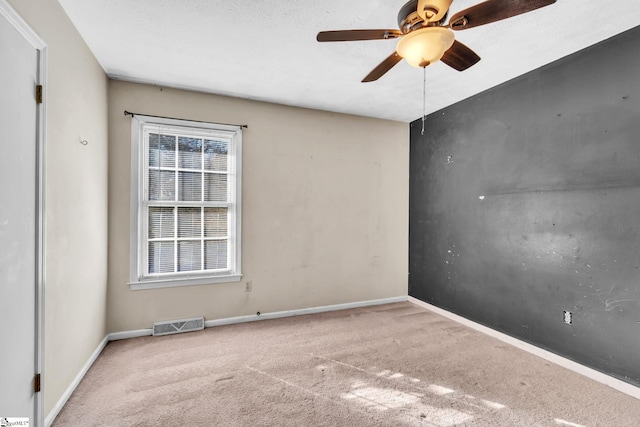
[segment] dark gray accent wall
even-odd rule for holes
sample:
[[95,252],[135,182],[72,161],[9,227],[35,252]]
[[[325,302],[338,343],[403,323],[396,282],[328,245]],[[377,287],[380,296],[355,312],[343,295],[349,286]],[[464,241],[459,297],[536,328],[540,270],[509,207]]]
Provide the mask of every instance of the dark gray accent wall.
[[[411,124],[409,292],[412,296],[636,385],[640,385],[640,31],[639,27],[428,116],[424,136],[420,119]],[[565,324],[564,311],[572,312],[572,325]]]

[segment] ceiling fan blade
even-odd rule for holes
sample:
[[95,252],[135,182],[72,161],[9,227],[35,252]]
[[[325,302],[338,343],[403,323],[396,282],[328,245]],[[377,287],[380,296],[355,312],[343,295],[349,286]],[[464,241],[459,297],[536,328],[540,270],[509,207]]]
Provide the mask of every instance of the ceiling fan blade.
[[327,31],[318,32],[317,40],[319,42],[357,41],[366,40],[391,39],[397,38],[403,34],[399,30],[389,29],[368,29],[366,30],[349,30]]
[[397,52],[394,52],[369,73],[362,81],[363,83],[367,82],[371,82],[377,80],[381,77],[403,59]]
[[454,41],[453,45],[445,52],[441,59],[442,62],[459,71],[463,71],[477,63],[481,58],[472,50],[462,43],[457,41]]
[[460,30],[467,29],[494,22],[535,10],[553,4],[557,0],[488,0],[483,2],[455,14],[451,19],[449,25],[452,30]]

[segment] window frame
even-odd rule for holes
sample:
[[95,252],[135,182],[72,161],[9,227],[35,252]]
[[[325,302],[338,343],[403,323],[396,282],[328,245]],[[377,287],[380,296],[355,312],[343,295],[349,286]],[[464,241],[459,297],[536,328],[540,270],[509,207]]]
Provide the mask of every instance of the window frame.
[[[141,115],[135,114],[131,120],[131,198],[130,239],[130,269],[129,286],[131,290],[137,290],[200,285],[241,281],[242,276],[241,269],[241,223],[242,133],[242,126],[229,125]],[[228,176],[231,199],[228,203],[229,215],[228,243],[231,247],[230,252],[229,268],[218,272],[206,271],[199,271],[153,274],[147,274],[148,262],[148,219],[147,208],[153,204],[146,200],[145,187],[147,180],[148,161],[144,133],[146,127],[165,127],[173,131],[177,130],[184,131],[185,136],[199,132],[209,133],[213,132],[222,134],[233,143],[236,153],[228,155],[233,156],[227,176]],[[204,202],[186,202],[174,201],[169,204],[175,206],[188,205],[206,207]]]

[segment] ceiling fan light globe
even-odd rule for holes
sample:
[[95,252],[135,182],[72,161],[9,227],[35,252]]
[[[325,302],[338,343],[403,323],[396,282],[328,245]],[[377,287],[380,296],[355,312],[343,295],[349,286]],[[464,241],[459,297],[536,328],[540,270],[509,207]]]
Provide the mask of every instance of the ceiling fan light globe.
[[440,60],[443,55],[453,44],[455,37],[453,33],[450,29],[442,27],[426,27],[412,32],[406,35],[399,40],[396,49],[398,54],[414,67],[424,67],[424,63],[431,64]]

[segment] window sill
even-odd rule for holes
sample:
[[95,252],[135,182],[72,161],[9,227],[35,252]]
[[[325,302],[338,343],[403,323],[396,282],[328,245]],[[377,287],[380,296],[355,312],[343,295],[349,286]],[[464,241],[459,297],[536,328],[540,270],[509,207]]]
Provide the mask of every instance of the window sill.
[[139,290],[156,289],[203,285],[221,283],[239,282],[243,276],[240,274],[229,274],[229,275],[198,277],[185,278],[157,279],[152,279],[130,282],[129,286],[131,290]]

